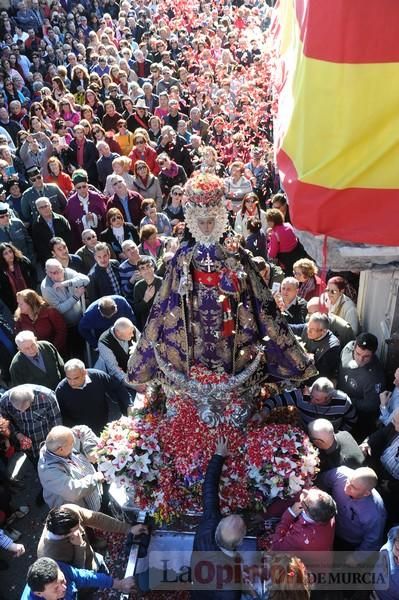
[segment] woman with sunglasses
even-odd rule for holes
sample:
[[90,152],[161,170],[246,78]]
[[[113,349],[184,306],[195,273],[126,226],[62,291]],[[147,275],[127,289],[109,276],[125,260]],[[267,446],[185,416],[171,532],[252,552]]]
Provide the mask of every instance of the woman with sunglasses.
[[109,245],[119,260],[125,260],[126,258],[122,250],[122,243],[127,240],[131,240],[138,244],[139,242],[139,237],[136,228],[130,223],[125,222],[122,214],[120,210],[116,208],[110,208],[106,215],[106,223],[107,227],[100,235],[100,241],[105,242]]
[[159,235],[166,236],[172,236],[172,229],[171,224],[167,216],[162,212],[158,212],[156,206],[154,199],[144,199],[141,205],[141,209],[145,216],[140,223],[140,230],[145,225],[154,225],[156,228]]
[[134,171],[134,168],[136,161],[140,160],[145,162],[153,175],[158,175],[159,171],[159,167],[157,163],[157,152],[150,146],[148,132],[144,129],[140,128],[135,130],[133,137],[133,148],[129,156],[131,160],[131,171]]
[[183,193],[183,189],[180,185],[176,185],[172,187],[169,195],[166,208],[162,212],[168,217],[170,222],[173,228],[179,223],[184,221],[184,214],[182,206]]
[[331,313],[342,318],[350,324],[356,337],[360,329],[359,317],[355,303],[345,293],[347,290],[348,283],[342,276],[336,276],[331,278],[327,281],[326,294],[328,299],[329,313]]
[[145,199],[155,199],[157,210],[161,210],[163,201],[163,197],[161,187],[158,178],[151,173],[147,163],[139,159],[135,164],[133,169],[134,175],[131,189],[139,193]]
[[183,185],[187,180],[187,176],[186,172],[182,166],[171,160],[169,156],[166,152],[162,152],[157,158],[157,162],[160,169],[159,180],[164,198],[167,198],[173,186],[178,185]]
[[244,196],[241,207],[236,215],[234,227],[235,231],[245,237],[247,237],[250,233],[247,227],[248,220],[255,217],[260,220],[263,232],[266,233],[267,229],[266,213],[260,208],[258,196],[255,193],[251,192]]
[[316,264],[313,260],[306,258],[302,258],[295,262],[293,266],[293,275],[299,282],[298,295],[308,301],[309,300],[314,297],[318,297],[326,290],[326,283],[317,275],[318,269]]

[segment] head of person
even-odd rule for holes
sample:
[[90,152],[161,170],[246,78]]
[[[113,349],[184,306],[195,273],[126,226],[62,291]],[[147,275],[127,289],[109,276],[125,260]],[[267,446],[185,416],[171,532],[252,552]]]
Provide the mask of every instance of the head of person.
[[48,307],[47,303],[42,296],[41,296],[34,290],[30,289],[26,289],[18,292],[17,291],[16,298],[18,306],[15,315],[16,320],[18,320],[22,314],[27,315],[33,320],[35,320],[43,307]]
[[327,283],[326,292],[329,300],[331,304],[336,304],[344,294],[347,286],[347,281],[340,276],[336,276],[329,279]]
[[148,166],[146,162],[142,160],[137,160],[134,166],[134,174],[136,177],[140,177],[141,179],[145,179],[150,175],[150,171]]
[[107,227],[112,228],[122,227],[124,224],[124,220],[123,216],[121,212],[118,208],[113,208],[109,209],[106,215],[106,223]]
[[46,197],[40,197],[35,201],[35,205],[38,212],[41,217],[46,220],[51,220],[53,216],[53,212],[52,207],[50,200]]
[[368,467],[361,467],[353,471],[348,477],[345,484],[344,491],[346,495],[354,499],[360,499],[371,495],[373,489],[378,485],[378,477],[374,470]]
[[147,282],[152,282],[154,278],[155,270],[154,262],[151,257],[144,256],[139,259],[137,264],[139,275]]
[[61,262],[56,258],[51,258],[46,261],[45,266],[45,271],[48,278],[54,283],[59,283],[65,280],[65,274],[64,269]]
[[295,262],[293,266],[293,275],[297,278],[300,283],[304,283],[317,274],[318,270],[316,264],[311,259],[303,258]]
[[107,115],[111,116],[111,117],[115,114],[116,110],[114,102],[111,100],[106,100],[108,101],[104,102],[104,109]]
[[288,598],[294,600],[309,600],[310,596],[310,586],[309,577],[305,565],[300,558],[287,554],[273,554],[270,570],[271,588],[271,598],[274,600],[287,600]]
[[140,257],[139,252],[138,246],[131,240],[125,240],[122,244],[122,251],[131,264],[136,264]]
[[45,522],[47,531],[54,535],[58,536],[58,539],[67,539],[73,543],[75,537],[77,532],[82,532],[82,529],[79,514],[75,511],[67,506],[60,506],[62,507],[52,509],[48,514]]
[[307,323],[307,335],[309,340],[316,341],[324,337],[329,329],[330,325],[330,321],[328,315],[319,312],[311,315]]
[[273,228],[276,226],[282,225],[284,222],[284,217],[280,210],[273,208],[266,210],[266,217],[267,223],[269,227]]
[[149,125],[150,129],[156,132],[160,131],[161,129],[161,121],[159,117],[157,116],[151,116],[149,120]]
[[141,209],[146,216],[150,217],[154,215],[154,208],[156,214],[156,207],[155,200],[150,198],[147,199],[144,199],[141,204]]
[[98,307],[100,314],[105,318],[110,319],[115,316],[118,310],[117,305],[115,301],[112,297],[108,296],[104,296],[99,300]]
[[27,357],[29,358],[34,357],[38,354],[39,348],[35,334],[31,331],[26,330],[18,333],[15,338],[15,342],[19,351]]
[[92,250],[93,250],[95,246],[97,243],[97,236],[96,232],[92,229],[84,229],[82,233],[82,241],[85,246]]
[[184,192],[183,188],[179,185],[174,185],[171,189],[168,199],[168,204],[172,204],[175,206],[177,206],[181,204],[183,198]]
[[41,189],[43,186],[43,177],[38,167],[32,167],[26,171],[30,182],[33,188],[37,189]]
[[74,126],[73,131],[74,136],[78,144],[84,141],[85,135],[85,130],[83,125],[79,124]]
[[75,191],[83,198],[87,198],[89,194],[88,181],[88,176],[87,172],[83,169],[78,169],[73,172],[72,179]]
[[10,266],[17,262],[22,260],[23,256],[22,252],[11,243],[9,242],[4,242],[0,244],[0,267],[3,271],[7,271]]
[[33,387],[27,384],[19,385],[12,388],[9,393],[9,399],[14,408],[19,412],[24,412],[29,410],[34,400],[34,393],[32,388]]
[[299,282],[293,277],[287,277],[282,280],[281,286],[281,290],[280,292],[283,299],[285,305],[287,306],[293,302],[297,296],[299,286]]
[[81,360],[77,359],[72,359],[68,361],[64,364],[65,375],[68,383],[71,388],[77,389],[83,386],[87,373],[85,365]]
[[220,548],[233,552],[241,545],[246,534],[247,530],[245,523],[241,516],[234,514],[222,518],[216,529],[215,536],[216,542]]
[[[75,440],[72,430],[66,427],[62,426],[56,426],[51,429],[46,438],[46,449],[58,456],[65,457],[69,457],[72,453],[73,448]],[[71,387],[81,387],[76,385],[74,386],[71,385]]]
[[246,194],[245,194],[243,198],[241,207],[241,211],[244,215],[245,212],[253,213],[259,206],[259,198],[256,193],[251,192]]
[[332,381],[325,377],[318,377],[314,382],[310,388],[310,403],[317,405],[327,405],[330,403],[335,391],[334,385]]
[[372,360],[378,348],[378,340],[376,336],[370,333],[365,333],[360,334],[356,337],[353,352],[353,358],[359,368],[367,366]]
[[243,176],[244,170],[244,165],[245,164],[240,161],[234,161],[230,166],[230,174],[233,179],[238,179]]
[[134,325],[130,319],[122,317],[115,321],[114,326],[114,333],[117,339],[124,341],[129,341],[133,338],[135,333],[135,329]]
[[65,577],[61,570],[53,559],[44,557],[43,557],[36,560],[30,567],[27,574],[27,582],[32,592],[37,596],[46,600],[58,600],[64,597],[67,589],[67,585]]
[[255,267],[257,271],[262,278],[266,285],[269,286],[271,274],[271,270],[270,265],[263,257],[257,256],[252,258],[252,260]]
[[286,216],[288,208],[288,203],[285,194],[281,193],[277,193],[271,198],[272,208],[279,209],[284,216],[285,217]]
[[10,221],[9,206],[8,204],[4,202],[0,202],[0,226],[6,227],[8,226]]
[[321,418],[313,421],[309,423],[308,428],[309,436],[311,441],[315,446],[321,450],[329,450],[334,445],[335,439],[334,427],[330,421],[326,419]]
[[312,488],[310,489],[305,489],[301,492],[300,501],[307,515],[314,521],[320,523],[327,523],[337,514],[337,508],[334,499],[327,493],[317,488]]
[[[9,179],[6,184],[6,189],[8,193],[9,194],[14,198],[19,198],[22,196],[22,192],[20,183],[18,178],[16,177],[12,177],[14,178]],[[1,216],[1,211],[0,214]]]
[[60,236],[55,236],[50,239],[49,244],[50,249],[53,257],[58,259],[61,261],[67,259],[69,255],[68,248],[65,242]]
[[112,185],[114,192],[118,197],[122,198],[126,198],[128,195],[128,188],[125,179],[120,175],[114,175],[112,178]]
[[307,309],[308,315],[315,314],[313,313],[319,312],[325,314],[329,313],[328,312],[328,307],[321,301],[319,297],[312,297],[307,303]]
[[109,266],[110,261],[111,257],[110,250],[108,246],[105,242],[98,242],[94,248],[94,257],[96,262],[99,267],[106,268]]

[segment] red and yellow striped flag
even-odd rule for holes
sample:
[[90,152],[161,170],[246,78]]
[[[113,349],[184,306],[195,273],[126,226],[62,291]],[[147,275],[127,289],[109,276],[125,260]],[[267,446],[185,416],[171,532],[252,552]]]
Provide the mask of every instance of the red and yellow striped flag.
[[279,108],[275,127],[278,163],[284,188],[288,195],[293,223],[297,229],[359,243],[399,246],[399,229],[397,221],[399,208],[399,0],[281,0],[278,9],[280,56]]

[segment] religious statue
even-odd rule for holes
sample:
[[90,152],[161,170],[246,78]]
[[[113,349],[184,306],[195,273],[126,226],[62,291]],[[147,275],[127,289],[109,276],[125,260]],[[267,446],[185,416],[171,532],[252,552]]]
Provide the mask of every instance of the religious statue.
[[[251,413],[251,405],[264,383],[272,383],[279,387],[288,381],[298,383],[315,374],[313,365],[296,340],[277,307],[269,289],[265,285],[253,262],[251,253],[239,245],[233,231],[229,228],[228,213],[224,204],[223,181],[214,175],[200,173],[193,176],[186,184],[184,207],[187,234],[169,265],[162,285],[155,299],[145,328],[129,363],[129,377],[135,383],[160,382],[168,394],[184,393],[196,401],[200,413],[214,424],[223,413],[231,391],[246,399],[242,414],[236,416],[237,422],[246,423]],[[204,382],[191,377],[191,369],[200,366],[212,373],[228,376],[216,384]]]

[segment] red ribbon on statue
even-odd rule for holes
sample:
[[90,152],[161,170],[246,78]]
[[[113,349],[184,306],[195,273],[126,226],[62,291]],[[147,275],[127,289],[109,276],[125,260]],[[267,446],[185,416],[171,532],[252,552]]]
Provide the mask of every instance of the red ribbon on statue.
[[[222,278],[227,275],[229,278],[235,292],[239,292],[239,281],[236,273],[230,270],[224,269],[223,272],[206,272],[193,269],[193,280],[198,283],[200,283],[209,287],[219,287]],[[233,334],[235,325],[232,313],[230,299],[224,290],[221,290],[221,301],[223,313],[223,318],[222,335],[227,338]]]

